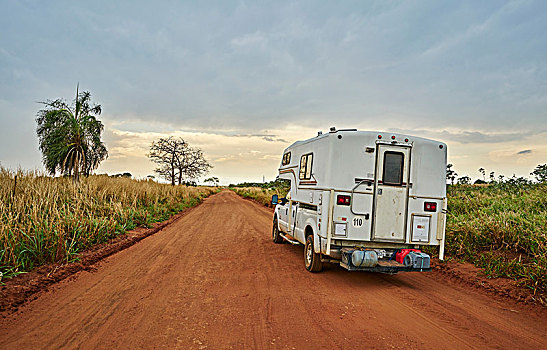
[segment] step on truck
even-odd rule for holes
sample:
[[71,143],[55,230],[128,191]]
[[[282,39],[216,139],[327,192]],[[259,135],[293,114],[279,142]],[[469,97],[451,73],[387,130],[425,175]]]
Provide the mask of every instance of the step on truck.
[[304,258],[306,270],[313,272],[321,271],[324,262],[336,263],[349,271],[373,271],[393,274],[404,271],[430,271],[430,256],[421,250],[427,246],[438,246],[440,260],[444,258],[446,210],[446,176],[447,146],[441,142],[397,133],[360,131],[353,129],[336,130],[332,127],[328,133],[320,133],[315,137],[294,143],[284,150],[278,177],[290,182],[290,189],[285,198],[271,197],[275,210],[273,219],[272,238],[275,243],[287,242],[304,245]]

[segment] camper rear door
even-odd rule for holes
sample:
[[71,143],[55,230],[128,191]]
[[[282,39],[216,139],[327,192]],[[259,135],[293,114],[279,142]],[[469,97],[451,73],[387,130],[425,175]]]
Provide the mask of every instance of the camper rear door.
[[373,239],[380,241],[394,241],[403,242],[405,239],[405,230],[407,217],[406,213],[408,193],[409,163],[410,157],[410,147],[387,145],[379,145],[376,168],[374,203],[373,234]]

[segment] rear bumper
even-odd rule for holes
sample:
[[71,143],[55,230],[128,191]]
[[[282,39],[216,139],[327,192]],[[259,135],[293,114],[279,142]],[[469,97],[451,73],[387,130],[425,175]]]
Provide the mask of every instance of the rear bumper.
[[356,267],[352,265],[348,265],[341,261],[339,265],[349,271],[363,271],[384,273],[391,274],[395,274],[399,272],[424,272],[431,271],[431,268],[414,268],[411,266],[405,266],[401,264],[384,264],[380,261],[377,266],[371,267]]

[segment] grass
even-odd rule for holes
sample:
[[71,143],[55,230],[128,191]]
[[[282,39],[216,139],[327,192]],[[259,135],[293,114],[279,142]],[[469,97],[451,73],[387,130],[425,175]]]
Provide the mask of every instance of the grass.
[[271,203],[272,195],[277,194],[280,198],[284,197],[287,193],[289,189],[279,188],[268,188],[246,187],[230,187],[230,191],[231,190],[242,197],[252,199],[266,206],[272,206]]
[[[472,263],[481,268],[488,277],[505,277],[515,280],[521,285],[530,289],[537,299],[545,303],[547,291],[547,184],[515,183],[506,182],[487,185],[448,185],[448,208],[446,242],[445,246],[447,258]],[[231,187],[240,196],[253,199],[265,205],[269,205],[273,194],[285,195],[287,188],[243,188]],[[429,251],[436,253],[436,249]]]
[[509,185],[502,183],[485,186],[455,185],[448,187],[448,206],[446,251],[449,256],[472,263],[482,268],[487,275],[493,277],[507,277],[532,290],[540,299],[544,298],[547,291],[547,184]]
[[279,178],[278,180],[265,183],[245,183],[237,185],[230,184],[229,189],[235,192],[244,198],[252,199],[266,206],[272,206],[271,203],[272,195],[277,194],[280,198],[285,197],[290,189],[290,182]]
[[[79,185],[74,185],[70,178],[54,178],[43,176],[37,172],[10,171],[0,167],[0,276],[9,277],[47,263],[72,261],[77,259],[78,253],[95,244],[104,242],[137,227],[149,227],[152,223],[164,220],[186,208],[197,205],[205,197],[215,192],[216,188],[200,187],[173,186],[144,180],[139,181],[126,178],[114,178],[106,176],[93,176],[82,178]],[[17,183],[15,188],[15,175],[17,175]]]

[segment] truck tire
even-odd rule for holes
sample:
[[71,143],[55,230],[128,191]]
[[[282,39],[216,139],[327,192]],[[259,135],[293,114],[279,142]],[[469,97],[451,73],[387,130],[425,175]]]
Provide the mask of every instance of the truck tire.
[[281,236],[278,227],[278,222],[277,217],[274,217],[272,231],[272,239],[274,243],[279,244],[283,243],[284,239]]
[[306,239],[306,243],[305,245],[304,252],[305,266],[308,271],[313,272],[321,272],[323,267],[320,254],[314,253],[314,244],[313,235],[308,235]]

